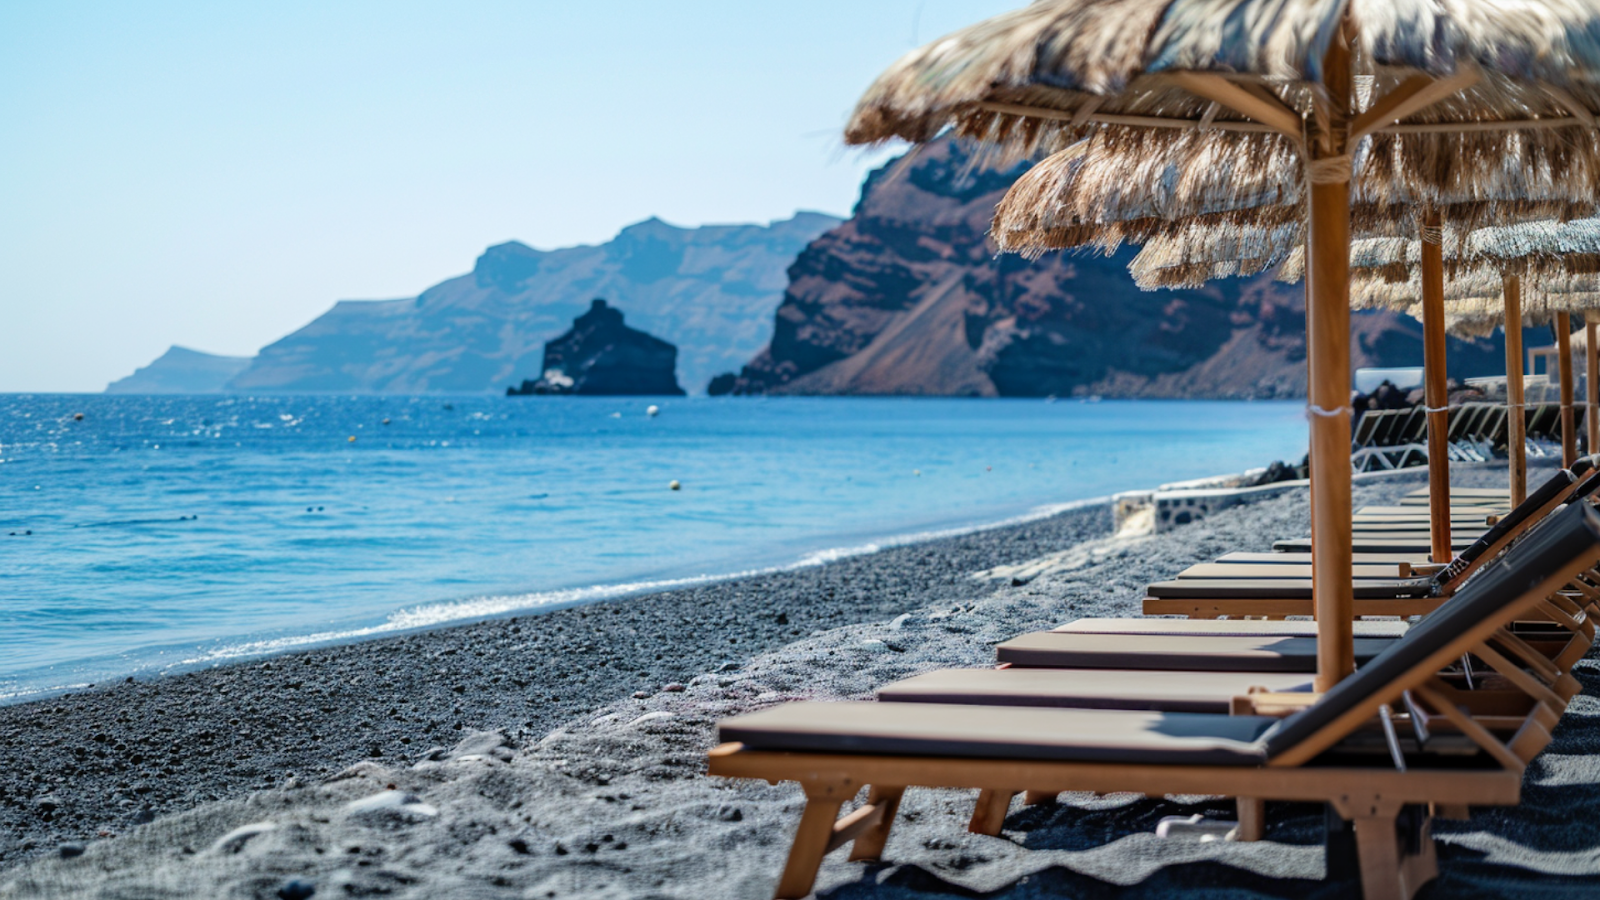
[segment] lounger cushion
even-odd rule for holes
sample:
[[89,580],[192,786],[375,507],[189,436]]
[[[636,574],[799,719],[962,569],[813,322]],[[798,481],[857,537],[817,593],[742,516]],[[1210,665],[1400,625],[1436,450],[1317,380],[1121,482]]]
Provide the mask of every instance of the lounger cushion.
[[[1309,551],[1293,552],[1257,552],[1236,551],[1225,554],[1217,559],[1219,563],[1234,564],[1266,564],[1271,565],[1293,563],[1311,564],[1311,557]],[[1357,564],[1388,564],[1397,565],[1403,562],[1411,564],[1427,564],[1428,552],[1419,553],[1353,553],[1353,562]]]
[[[1190,566],[1179,573],[1178,579],[1311,579],[1313,570],[1309,563],[1298,563],[1286,562],[1277,565],[1242,563],[1203,563]],[[1357,564],[1352,567],[1353,578],[1360,579],[1393,581],[1401,577],[1399,568],[1396,564],[1383,565]]]
[[[1027,667],[1307,673],[1316,670],[1316,639],[1257,635],[1241,637],[1215,636],[1200,640],[1191,635],[1131,635],[1037,632],[1020,636],[996,646],[998,662]],[[1381,639],[1359,639],[1354,642],[1358,664],[1385,650],[1394,641]]]
[[[1162,599],[1197,599],[1201,600],[1265,598],[1272,599],[1312,599],[1312,583],[1310,579],[1180,579],[1175,581],[1157,582],[1147,586],[1147,596]],[[1355,599],[1380,599],[1426,597],[1436,592],[1432,578],[1420,578],[1377,580],[1357,579],[1352,582]]]
[[1013,668],[1009,669],[959,669],[935,671],[890,684],[877,692],[880,701],[1099,709],[1125,709],[1223,714],[1229,713],[1231,698],[1258,688],[1280,693],[1312,691],[1311,675],[1250,672],[1194,672]]
[[[1153,617],[1087,618],[1076,620],[1053,629],[1057,633],[1145,635],[1229,636],[1241,637],[1273,636],[1278,637],[1317,637],[1317,622],[1310,620],[1185,619]],[[1403,635],[1409,627],[1407,622],[1399,620],[1357,620],[1352,624],[1354,636],[1360,638],[1395,639]]]
[[1042,709],[912,703],[800,702],[726,720],[718,726],[722,742],[740,742],[756,750],[1157,764],[1258,765],[1264,760],[1264,747],[1257,739],[1278,720],[1266,717],[1111,710]]
[[[1427,536],[1384,536],[1380,537],[1356,535],[1351,539],[1353,552],[1399,553],[1425,555],[1432,549]],[[1311,552],[1311,538],[1277,541],[1272,546],[1276,552]],[[1453,538],[1451,549],[1458,553],[1471,545],[1472,541],[1462,538]]]

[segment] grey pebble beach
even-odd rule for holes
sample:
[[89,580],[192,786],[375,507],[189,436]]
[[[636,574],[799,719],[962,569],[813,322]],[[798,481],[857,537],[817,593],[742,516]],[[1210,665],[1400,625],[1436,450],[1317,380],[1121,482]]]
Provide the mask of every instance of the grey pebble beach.
[[[796,786],[725,782],[703,776],[717,718],[792,699],[867,698],[881,684],[938,667],[992,665],[995,642],[1084,616],[1137,614],[1144,585],[1230,550],[1268,550],[1273,539],[1306,532],[1306,494],[1295,491],[1159,535],[1113,540],[1106,506],[1087,507],[1044,520],[882,551],[818,567],[260,660],[0,708],[0,897],[770,897],[803,799]],[[1268,840],[1251,844],[1159,839],[1152,832],[1163,815],[1231,814],[1232,802],[1213,798],[1064,795],[1059,803],[1012,810],[1000,839],[966,833],[971,791],[909,791],[882,865],[827,858],[818,884],[821,897],[1052,896],[1338,897],[1354,891],[1354,872],[1324,872],[1320,808],[1272,804]],[[1600,819],[1600,668],[1591,657],[1575,671],[1583,685],[1546,751],[1528,770],[1521,807],[1478,810],[1469,822],[1437,822],[1442,872],[1424,896],[1580,896],[1600,882],[1593,836]],[[1388,502],[1424,482],[1421,472],[1356,486],[1357,505]],[[1500,486],[1503,467],[1456,472],[1462,486]],[[1027,579],[983,572],[1049,556],[1052,563]]]

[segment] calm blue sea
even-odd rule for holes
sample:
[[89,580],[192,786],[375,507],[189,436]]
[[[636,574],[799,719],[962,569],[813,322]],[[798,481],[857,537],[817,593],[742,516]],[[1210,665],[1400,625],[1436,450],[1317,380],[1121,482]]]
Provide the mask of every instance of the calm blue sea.
[[576,603],[770,568],[812,564],[917,537],[1048,513],[1059,505],[1158,483],[1240,470],[1303,455],[1307,432],[1299,403],[1005,401],[942,399],[636,399],[456,397],[177,397],[0,395],[0,702],[123,676],[197,666],[295,647]]

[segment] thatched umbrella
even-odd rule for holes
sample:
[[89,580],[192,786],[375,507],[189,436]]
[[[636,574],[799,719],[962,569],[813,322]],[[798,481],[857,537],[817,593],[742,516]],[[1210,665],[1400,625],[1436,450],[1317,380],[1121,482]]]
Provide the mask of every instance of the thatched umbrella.
[[[845,134],[851,143],[931,139],[949,127],[1016,156],[1059,150],[1081,139],[1149,170],[1148,180],[1125,168],[1096,181],[1090,213],[1067,219],[1064,229],[1100,228],[1112,223],[1200,216],[1256,222],[1239,211],[1288,203],[1306,208],[1311,264],[1308,292],[1314,512],[1314,584],[1320,628],[1318,687],[1325,689],[1353,670],[1350,470],[1343,457],[1349,446],[1348,244],[1353,215],[1397,219],[1389,207],[1468,210],[1487,196],[1517,198],[1531,206],[1600,196],[1600,158],[1593,140],[1573,140],[1580,130],[1593,131],[1600,93],[1589,79],[1600,63],[1600,11],[1583,2],[1515,7],[1491,0],[1458,0],[1447,6],[1420,0],[1044,0],[955,33],[907,54],[876,81],[859,104]],[[1287,182],[1265,176],[1276,159],[1292,163],[1303,176]],[[1352,153],[1368,162],[1352,185]],[[1182,177],[1168,181],[1170,165],[1183,161]],[[1430,216],[1417,225],[1435,230],[1440,220]]]
[[[1563,465],[1571,466],[1576,460],[1576,436],[1571,359],[1566,343],[1571,332],[1570,315],[1595,308],[1592,301],[1597,286],[1592,276],[1600,267],[1600,220],[1586,219],[1567,222],[1546,221],[1483,229],[1463,235],[1445,235],[1444,245],[1451,249],[1444,263],[1453,278],[1446,293],[1460,301],[1471,299],[1489,306],[1509,323],[1519,322],[1523,284],[1535,288],[1539,307],[1522,310],[1554,324],[1560,349],[1559,374],[1562,408]],[[1417,277],[1422,247],[1416,242],[1380,239],[1357,242],[1352,249],[1352,271],[1391,282],[1404,281],[1407,287],[1396,295],[1363,287],[1369,302],[1395,307],[1419,296]],[[1520,331],[1514,327],[1506,328],[1508,405],[1517,411],[1523,409]],[[1525,460],[1519,440],[1522,423],[1513,416],[1514,439],[1510,445],[1512,498],[1520,503],[1525,491]],[[1281,270],[1284,277],[1294,278],[1298,261],[1292,252]],[[1483,301],[1498,292],[1504,299]],[[1598,374],[1592,371],[1588,380],[1593,385]]]
[[[1284,201],[1198,214],[1184,206],[1182,216],[1163,218],[1163,196],[1143,188],[1157,173],[1139,170],[1141,163],[1084,139],[1044,160],[1021,178],[997,208],[993,232],[1000,247],[1032,256],[1061,247],[1086,244],[1109,252],[1126,240],[1144,244],[1130,268],[1141,287],[1193,287],[1217,277],[1254,274],[1287,257],[1304,273],[1303,245],[1308,234],[1299,204]],[[1385,269],[1388,277],[1407,278],[1413,269],[1423,270],[1420,293],[1432,315],[1423,315],[1433,559],[1442,563],[1453,556],[1449,534],[1448,421],[1442,293],[1444,277],[1463,259],[1472,265],[1497,264],[1509,279],[1527,265],[1552,265],[1556,259],[1567,269],[1590,271],[1600,268],[1600,229],[1593,220],[1565,223],[1547,219],[1522,228],[1484,228],[1492,223],[1517,222],[1538,212],[1568,217],[1594,213],[1593,198],[1563,194],[1574,186],[1543,182],[1536,200],[1525,196],[1525,182],[1489,183],[1470,196],[1455,188],[1409,208],[1392,197],[1381,203],[1358,204],[1352,215],[1353,231],[1367,237],[1377,261],[1364,264]],[[1300,176],[1294,158],[1275,157],[1264,160],[1271,180],[1293,184]],[[1376,166],[1370,154],[1357,160],[1355,180],[1377,191],[1382,185],[1366,174]],[[1206,178],[1206,173],[1191,174],[1192,165],[1166,173],[1166,184]],[[1119,177],[1129,185],[1107,201],[1105,184]],[[1097,227],[1085,223],[1109,213],[1123,219]]]

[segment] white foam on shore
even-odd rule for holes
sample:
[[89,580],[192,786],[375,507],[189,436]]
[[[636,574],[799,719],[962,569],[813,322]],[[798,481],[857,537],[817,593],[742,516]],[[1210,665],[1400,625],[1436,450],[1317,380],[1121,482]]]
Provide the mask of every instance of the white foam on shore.
[[396,611],[380,623],[363,627],[235,643],[213,648],[162,667],[167,670],[182,669],[286,652],[313,646],[348,643],[393,633],[441,627],[456,623],[524,612],[549,611],[629,596],[695,587],[712,583],[809,568],[882,551],[886,549],[961,536],[1043,520],[1069,511],[1109,503],[1109,497],[1101,497],[1037,507],[1024,514],[990,522],[892,536],[861,544],[814,551],[789,564],[730,572],[631,582],[510,595],[494,595],[421,605]]

